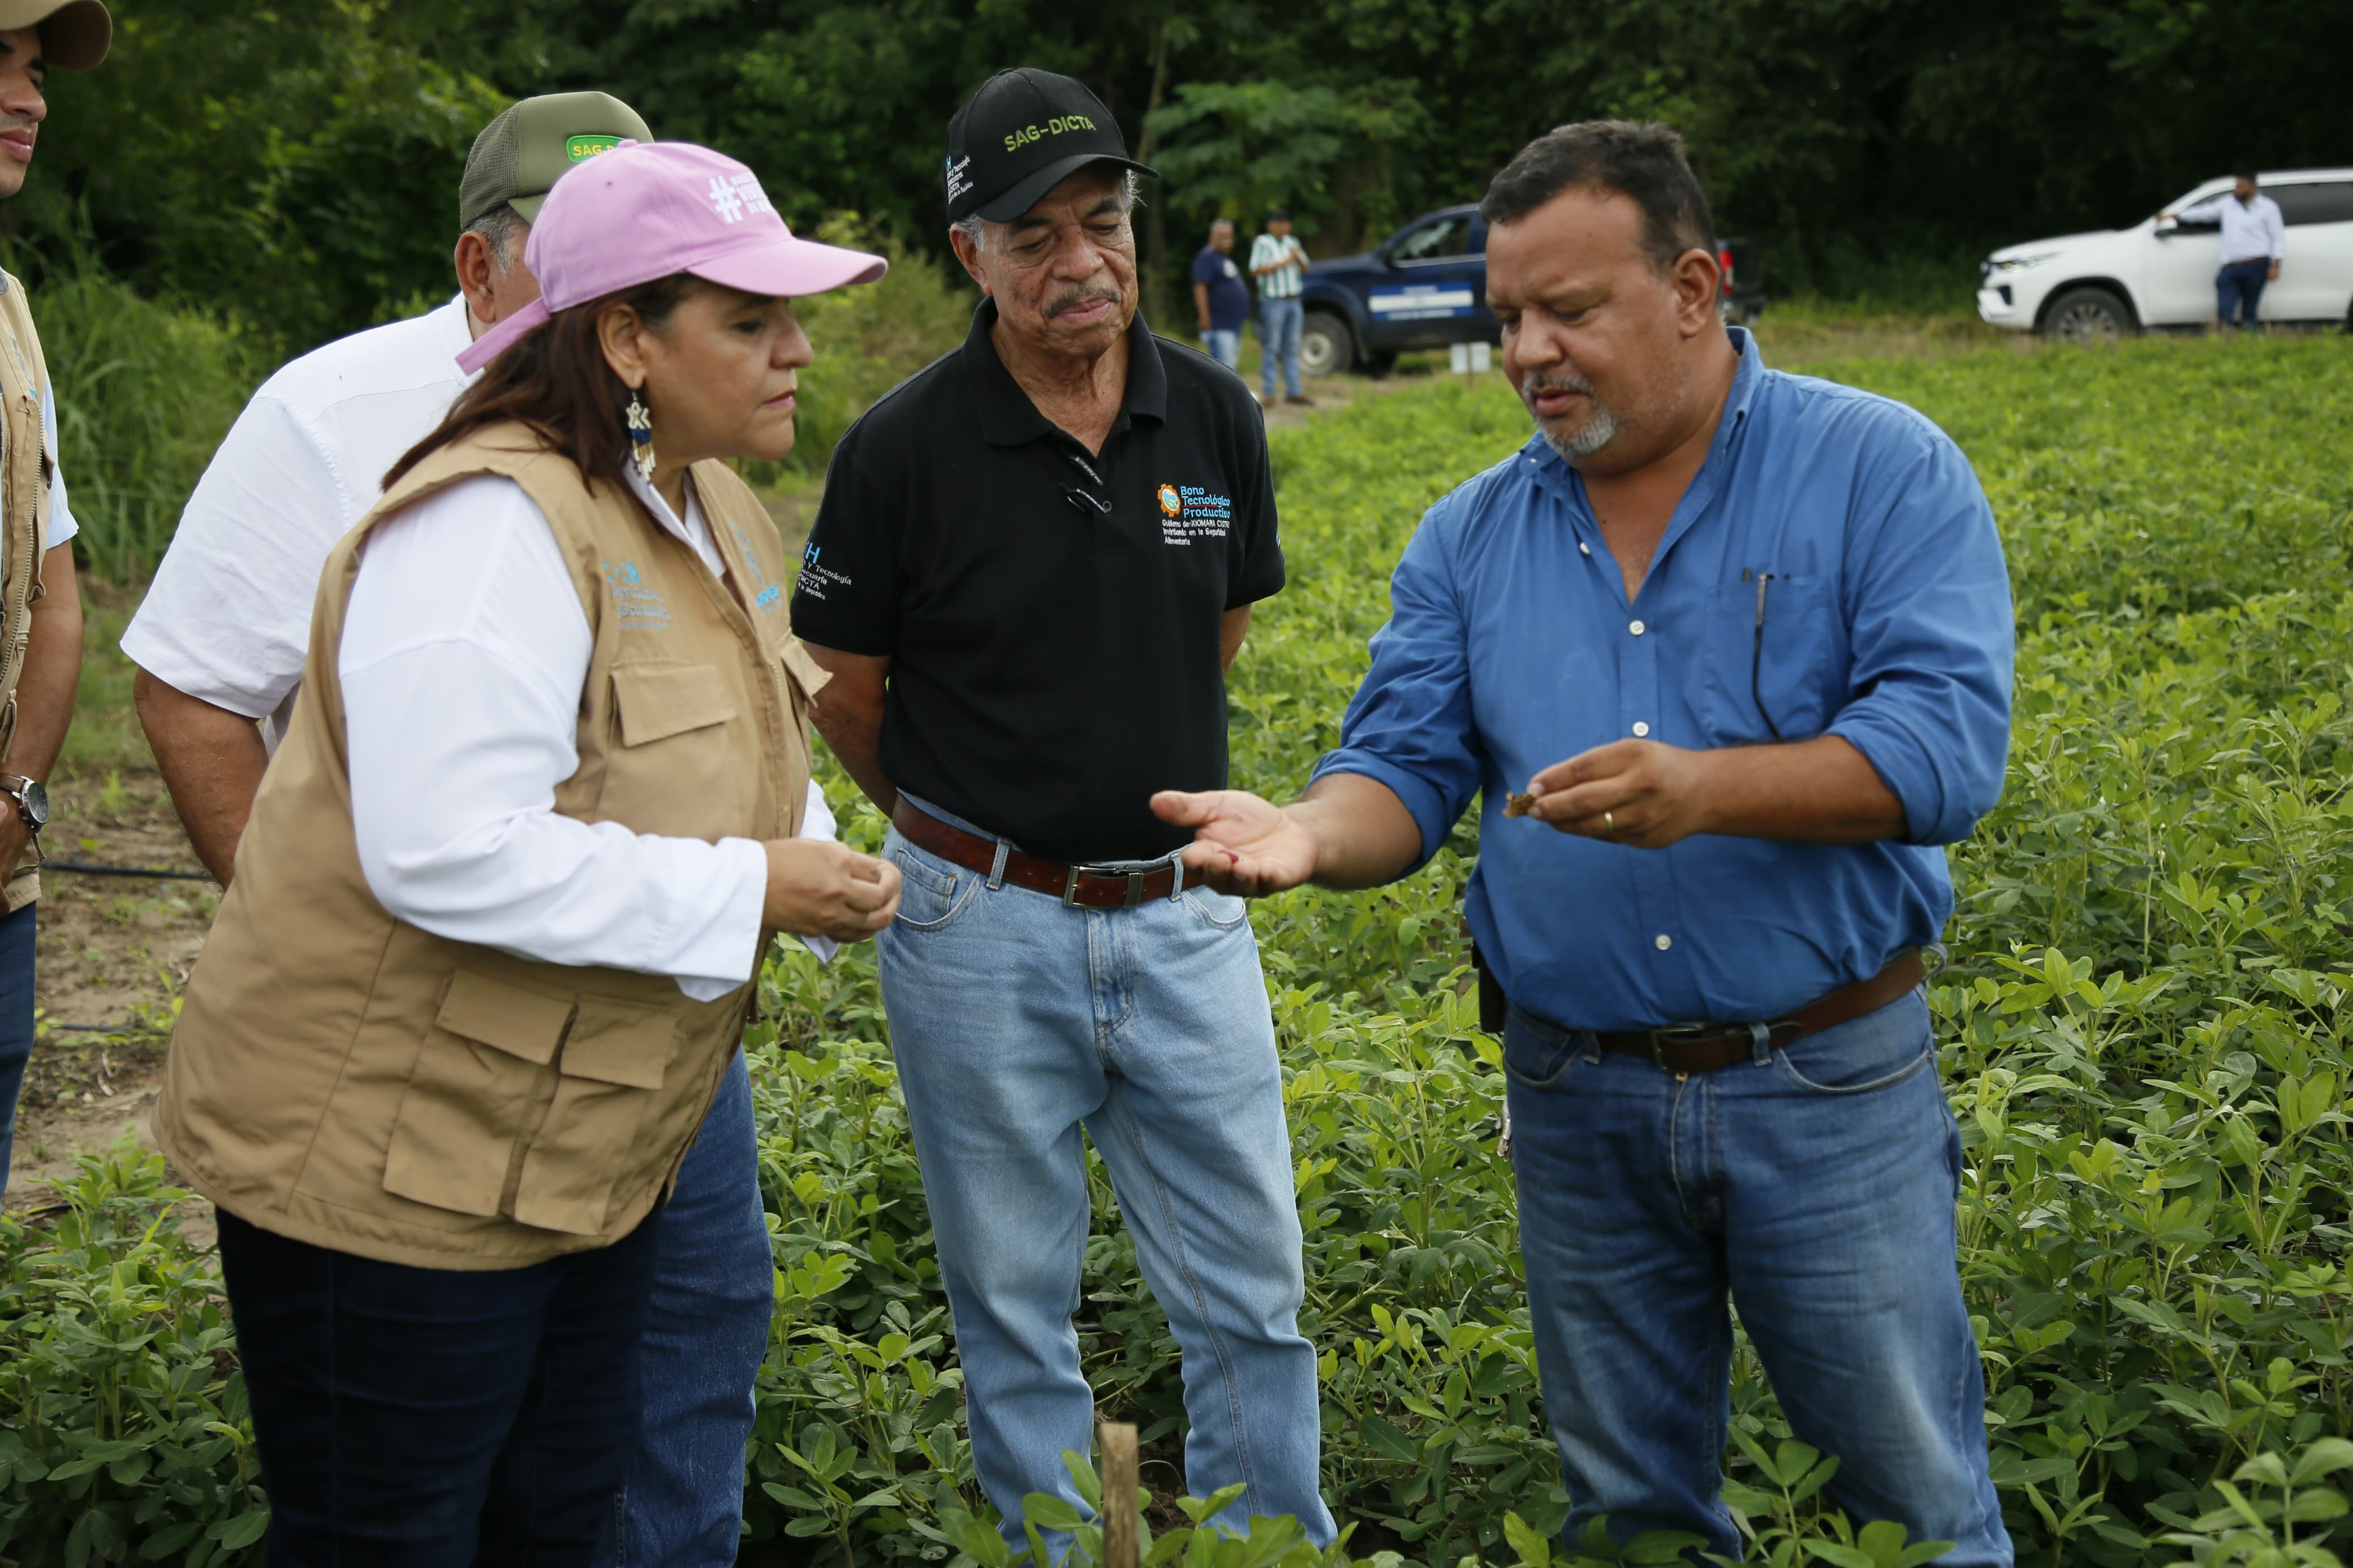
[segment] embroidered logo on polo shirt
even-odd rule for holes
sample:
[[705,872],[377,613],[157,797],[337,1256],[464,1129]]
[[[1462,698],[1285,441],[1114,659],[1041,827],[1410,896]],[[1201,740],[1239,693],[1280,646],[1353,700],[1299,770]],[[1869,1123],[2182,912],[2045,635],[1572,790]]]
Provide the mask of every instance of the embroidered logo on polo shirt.
[[1231,516],[1230,498],[1202,487],[1162,484],[1155,492],[1163,519],[1163,537],[1165,545],[1188,545],[1198,539],[1222,540],[1229,534]]
[[661,593],[646,584],[634,561],[600,563],[623,630],[662,630],[668,628],[672,618]]
[[819,565],[821,547],[813,543],[805,548],[802,566],[797,577],[797,590],[813,599],[824,600],[828,587],[833,585],[849,587],[851,581],[848,574]]

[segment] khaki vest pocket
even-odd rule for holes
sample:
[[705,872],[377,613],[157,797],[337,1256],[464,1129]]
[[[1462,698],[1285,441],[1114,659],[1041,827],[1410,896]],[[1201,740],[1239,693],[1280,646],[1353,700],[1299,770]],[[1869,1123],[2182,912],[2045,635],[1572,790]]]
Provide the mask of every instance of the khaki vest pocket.
[[572,997],[527,990],[462,969],[456,973],[418,1054],[399,1103],[388,1145],[383,1185],[387,1192],[441,1209],[480,1216],[497,1215],[512,1155],[573,1014]]
[[582,996],[577,1019],[564,1050],[555,1098],[523,1162],[512,1217],[521,1223],[569,1234],[601,1235],[618,1173],[637,1163],[629,1156],[649,1131],[645,1121],[659,1108],[656,1095],[679,1046],[680,1017],[675,1010],[606,997]]
[[709,665],[619,665],[611,671],[623,744],[635,747],[702,728],[722,724],[736,716],[736,707],[719,671]]
[[751,824],[744,803],[741,748],[745,743],[733,688],[712,666],[661,663],[616,666],[611,671],[620,746],[608,753],[606,777],[596,805],[596,816],[622,823],[637,833],[708,840],[746,835]]

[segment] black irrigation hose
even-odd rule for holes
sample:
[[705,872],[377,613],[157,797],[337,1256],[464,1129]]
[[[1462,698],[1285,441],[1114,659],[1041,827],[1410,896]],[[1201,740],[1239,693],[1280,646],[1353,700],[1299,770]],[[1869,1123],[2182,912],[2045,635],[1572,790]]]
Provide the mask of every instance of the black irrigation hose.
[[41,862],[36,868],[85,875],[193,880],[209,882],[215,880],[210,873],[166,868],[118,866],[76,860],[49,859]]
[[170,1031],[142,1026],[114,1026],[90,1024],[50,1023],[46,1026],[53,1032],[69,1032],[133,1036],[167,1037]]

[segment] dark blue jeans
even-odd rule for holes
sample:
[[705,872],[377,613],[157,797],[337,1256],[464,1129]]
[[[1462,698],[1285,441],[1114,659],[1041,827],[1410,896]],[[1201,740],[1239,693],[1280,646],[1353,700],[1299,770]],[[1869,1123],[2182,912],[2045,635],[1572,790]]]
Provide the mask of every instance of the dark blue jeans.
[[758,1156],[748,1072],[740,1051],[726,1074],[664,1211],[649,1316],[643,1341],[644,1410],[611,1557],[599,1561],[615,1568],[730,1568],[740,1545],[746,1446],[754,1417],[754,1384],[765,1352],[775,1292],[773,1255],[758,1182]]
[[427,1269],[371,1259],[290,1239],[248,1224],[219,1210],[220,1252],[272,1515],[268,1542],[269,1568],[586,1568],[610,1547],[614,1497],[640,1435],[640,1347],[664,1215],[658,1210],[620,1243],[520,1268],[481,1271]]
[[2216,279],[2218,321],[2224,330],[2232,327],[2242,305],[2244,328],[2251,330],[2257,326],[2259,303],[2266,284],[2270,263],[2266,258],[2227,264],[2221,268]]
[[1989,1474],[1981,1364],[1957,1281],[1955,1210],[1960,1167],[1958,1133],[1938,1082],[1926,1004],[1919,993],[1756,1061],[1683,1077],[1513,1010],[1504,1043],[1523,1241],[1544,1399],[1573,1503],[1567,1539],[1601,1514],[1620,1540],[1651,1529],[1694,1531],[1733,1558],[1740,1538],[1719,1497],[1729,1417],[1730,1297],[1799,1438],[1841,1458],[1828,1498],[1855,1521],[1896,1520],[1916,1539],[1954,1541],[1945,1564],[2005,1568],[2014,1560]]
[[36,940],[38,905],[37,901],[0,916],[0,1191],[7,1184],[13,1150],[14,1119],[34,1038]]

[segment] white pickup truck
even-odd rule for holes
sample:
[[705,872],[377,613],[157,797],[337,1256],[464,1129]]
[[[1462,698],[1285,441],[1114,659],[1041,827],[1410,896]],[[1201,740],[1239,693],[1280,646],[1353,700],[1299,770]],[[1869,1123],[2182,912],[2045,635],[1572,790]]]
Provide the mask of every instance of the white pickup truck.
[[[1982,264],[1978,302],[1981,318],[1995,326],[2080,341],[2114,338],[2150,329],[2211,323],[2216,312],[2214,280],[2220,265],[2218,224],[2183,224],[2153,216],[2132,227],[2038,240],[1998,250]],[[2259,310],[2262,321],[2353,323],[2353,168],[2262,173],[2258,188],[2279,204],[2286,230],[2286,254],[2279,277],[2265,287]],[[2229,176],[2208,180],[2161,210],[2178,211],[2232,189]]]

